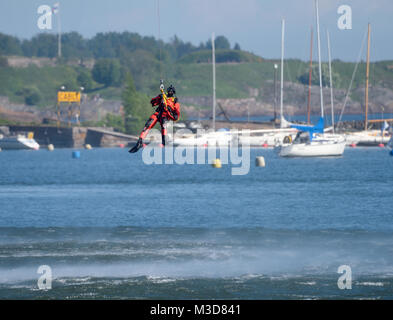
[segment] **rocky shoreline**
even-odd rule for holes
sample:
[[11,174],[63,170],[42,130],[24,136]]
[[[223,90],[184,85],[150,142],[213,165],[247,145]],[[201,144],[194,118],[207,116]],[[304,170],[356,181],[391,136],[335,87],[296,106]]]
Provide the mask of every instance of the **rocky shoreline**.
[[[261,89],[249,88],[249,97],[238,99],[217,99],[217,115],[221,112],[220,105],[229,117],[266,116],[274,116],[274,85],[269,83]],[[0,119],[24,123],[40,123],[45,119],[56,119],[56,109],[54,105],[43,108],[12,103],[7,97],[0,97]],[[107,113],[122,115],[122,104],[120,100],[106,100],[98,96],[90,96],[84,95],[81,107],[81,120],[98,121],[104,118]],[[295,83],[287,82],[284,86],[284,114],[290,116],[307,114],[307,103],[308,87]],[[189,118],[207,118],[211,117],[212,96],[188,97],[179,95],[179,100],[182,105],[182,112]],[[380,86],[370,87],[369,106],[369,114],[376,113],[393,113],[393,90]],[[344,114],[362,114],[364,110],[363,96],[365,92],[364,88],[353,89],[352,95],[348,98]],[[311,93],[311,113],[316,115],[320,113],[319,87],[313,85]],[[340,114],[345,101],[346,91],[341,89],[335,89],[334,94],[335,113]],[[327,87],[323,89],[326,110],[330,110],[330,91]],[[279,90],[277,90],[276,112],[279,113]],[[61,112],[67,113],[65,106]]]

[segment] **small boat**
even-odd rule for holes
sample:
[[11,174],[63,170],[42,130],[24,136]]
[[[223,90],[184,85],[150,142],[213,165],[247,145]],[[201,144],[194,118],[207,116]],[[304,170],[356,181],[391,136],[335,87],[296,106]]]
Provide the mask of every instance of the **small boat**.
[[281,146],[279,149],[279,155],[283,157],[318,157],[339,156],[343,155],[346,144],[344,138],[338,135],[334,136],[335,135],[317,134],[319,133],[314,134],[311,141],[309,132],[305,132],[301,131],[297,135],[293,142],[293,143]]
[[290,128],[288,129],[275,129],[251,130],[249,136],[244,136],[240,131],[239,138],[239,145],[248,145],[251,147],[275,147],[283,145],[287,139],[293,140],[295,137],[298,130]]
[[[324,124],[324,110],[322,86],[322,74],[321,65],[320,40],[319,15],[318,0],[316,0],[316,13],[317,23],[319,70],[320,93],[321,113],[321,117],[318,123],[314,126],[292,124],[291,128],[299,130],[298,134],[292,143],[285,144],[280,147],[278,147],[279,155],[283,157],[317,157],[340,156],[344,153],[345,145],[346,145],[345,140],[341,135],[331,134],[325,133]],[[330,55],[330,41],[328,35],[329,63],[329,70],[331,70]],[[332,89],[331,73],[330,71],[330,86]],[[282,37],[282,48],[284,45],[284,37]],[[284,32],[284,22],[283,24],[283,34]],[[332,111],[333,109],[333,103],[332,105]]]
[[194,147],[219,146],[230,146],[232,143],[235,136],[229,131],[225,130],[220,131],[209,132],[202,135],[196,135],[194,134],[190,135],[186,135],[182,137],[178,137],[173,139],[173,146]]
[[345,138],[347,142],[347,145],[355,144],[359,146],[378,146],[381,144],[387,144],[392,136],[387,132],[383,132],[383,133],[379,130],[366,130],[368,131],[363,130],[358,132],[348,133],[345,134]]
[[181,137],[178,133],[173,140],[173,146],[191,146],[189,147],[198,146],[230,146],[237,143],[242,146],[249,147],[276,147],[282,145],[288,138],[291,142],[295,138],[297,131],[296,129],[289,128],[287,129],[265,129],[244,131],[240,130],[220,130],[213,132],[208,132],[201,135],[195,134],[186,134]]
[[[371,26],[372,25],[368,24],[367,40],[367,54],[365,88],[365,111],[364,130],[355,132],[348,132],[344,134],[346,139],[347,145],[353,145],[366,146],[371,147],[384,145],[388,143],[392,135],[391,130],[387,131],[385,130],[389,128],[388,121],[391,122],[393,119],[374,119],[370,120],[368,119],[369,91],[370,62],[370,48]],[[369,123],[377,123],[379,122],[383,122],[381,130],[369,130]],[[347,93],[347,98],[352,86],[352,81]],[[352,77],[354,78],[357,68],[356,66]],[[341,114],[342,116],[345,106],[345,102]],[[340,118],[341,121],[341,115]]]
[[33,137],[33,133],[32,132],[27,135],[20,134],[13,136],[4,136],[0,134],[0,149],[5,150],[39,150],[39,144],[35,141]]

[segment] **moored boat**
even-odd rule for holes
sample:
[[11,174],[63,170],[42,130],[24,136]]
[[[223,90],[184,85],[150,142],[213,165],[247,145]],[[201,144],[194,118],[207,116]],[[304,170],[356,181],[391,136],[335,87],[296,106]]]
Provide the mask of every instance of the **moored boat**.
[[6,136],[0,135],[0,148],[3,150],[38,150],[39,148],[39,144],[34,140],[32,132],[27,135],[24,135],[20,134],[13,136]]

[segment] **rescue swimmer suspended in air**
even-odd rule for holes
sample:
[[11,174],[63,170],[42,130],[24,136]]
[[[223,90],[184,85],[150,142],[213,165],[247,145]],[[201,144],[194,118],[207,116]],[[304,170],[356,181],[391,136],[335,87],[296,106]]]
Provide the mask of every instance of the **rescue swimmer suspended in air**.
[[168,121],[178,121],[180,114],[180,104],[176,96],[175,97],[176,92],[175,88],[171,84],[168,88],[165,95],[163,82],[161,81],[160,89],[161,93],[150,101],[153,107],[157,107],[154,113],[150,117],[147,121],[141,133],[137,142],[134,147],[129,150],[130,153],[136,153],[143,145],[143,141],[146,137],[151,129],[159,122],[161,127],[162,147],[164,147],[166,142],[166,137],[167,133],[166,129],[166,125]]

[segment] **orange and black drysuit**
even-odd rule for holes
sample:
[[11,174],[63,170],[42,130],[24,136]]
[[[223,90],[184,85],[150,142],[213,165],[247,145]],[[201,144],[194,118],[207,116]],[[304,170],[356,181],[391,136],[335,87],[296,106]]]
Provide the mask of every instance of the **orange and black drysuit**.
[[166,126],[167,121],[177,121],[180,115],[180,105],[176,97],[167,97],[166,104],[164,103],[162,94],[161,94],[151,100],[152,107],[158,106],[155,111],[150,117],[147,121],[140,135],[141,140],[145,139],[150,129],[154,127],[159,120],[160,126],[161,124],[162,143],[165,147],[166,135],[167,135]]

